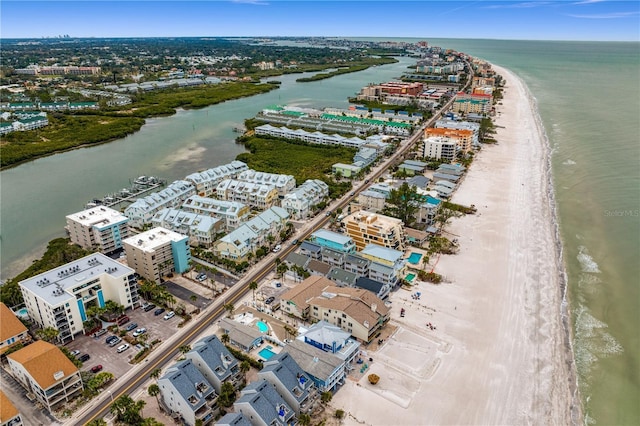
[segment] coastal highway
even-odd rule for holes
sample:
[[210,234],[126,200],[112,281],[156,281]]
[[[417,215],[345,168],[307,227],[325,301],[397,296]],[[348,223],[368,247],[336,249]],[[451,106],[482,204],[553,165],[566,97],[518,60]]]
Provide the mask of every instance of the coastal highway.
[[[79,410],[67,423],[76,425],[84,425],[94,419],[104,417],[109,411],[111,403],[110,397],[116,399],[125,394],[131,393],[149,378],[151,372],[157,368],[161,368],[175,359],[179,354],[179,346],[191,344],[202,332],[224,314],[224,305],[230,303],[235,304],[246,294],[250,291],[249,283],[263,279],[274,267],[276,257],[284,258],[296,249],[294,245],[288,244],[276,255],[270,254],[253,268],[248,274],[222,295],[218,297],[216,301],[188,323],[182,331],[149,355],[145,361],[138,365],[133,367],[131,371],[123,377],[115,381],[109,390]],[[424,130],[441,117],[442,113],[450,108],[455,98],[453,96],[435,115],[418,128],[401,146],[394,154],[372,171],[368,177],[371,183],[362,186],[350,193],[335,201],[328,206],[326,211],[333,211],[338,208],[344,208],[359,193],[380,177],[391,166],[402,156],[422,137]],[[301,241],[307,238],[311,233],[325,225],[331,218],[323,214],[319,215],[299,230],[294,237]],[[463,90],[470,85],[473,76],[472,72]],[[467,62],[468,69],[472,69]]]

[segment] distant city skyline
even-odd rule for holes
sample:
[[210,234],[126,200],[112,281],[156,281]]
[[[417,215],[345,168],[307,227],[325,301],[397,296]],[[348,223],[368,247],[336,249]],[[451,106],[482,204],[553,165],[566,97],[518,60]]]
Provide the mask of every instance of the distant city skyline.
[[167,0],[128,1],[124,0],[96,1],[53,0],[49,1],[2,0],[0,21],[0,38],[36,38],[66,35],[73,37],[187,37],[210,36],[232,37],[247,36],[403,37],[410,38],[480,38],[487,39],[623,41],[640,41],[640,1],[578,0],[550,1],[431,1],[424,0],[392,2],[387,0],[371,1],[347,1],[221,0],[179,1]]

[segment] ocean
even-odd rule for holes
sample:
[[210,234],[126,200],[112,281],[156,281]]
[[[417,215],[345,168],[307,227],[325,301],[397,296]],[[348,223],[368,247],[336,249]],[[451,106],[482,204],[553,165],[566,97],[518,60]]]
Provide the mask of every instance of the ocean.
[[[423,38],[433,45],[455,49],[509,68],[523,79],[536,99],[552,150],[552,167],[572,322],[573,346],[586,425],[640,425],[640,343],[638,303],[640,294],[640,43],[470,40]],[[149,120],[140,132],[112,143],[47,157],[1,172],[2,192],[0,231],[3,247],[1,261],[3,279],[12,276],[42,251],[46,242],[63,234],[64,216],[82,209],[85,202],[128,185],[128,180],[138,175],[157,175],[172,181],[193,172],[231,161],[244,148],[232,142],[236,136],[231,129],[266,106],[275,103],[320,107],[325,106],[346,107],[346,99],[368,83],[386,81],[404,73],[415,60],[400,57],[401,62],[313,83],[295,83],[299,75],[277,77],[283,84],[279,90],[198,110],[181,111],[174,116]],[[420,39],[394,39],[412,41]]]

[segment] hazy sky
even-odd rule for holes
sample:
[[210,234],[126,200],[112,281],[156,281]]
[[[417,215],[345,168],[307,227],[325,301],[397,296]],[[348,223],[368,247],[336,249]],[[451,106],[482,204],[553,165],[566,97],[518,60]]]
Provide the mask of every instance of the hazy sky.
[[432,1],[426,0],[404,1],[304,1],[263,0],[137,1],[63,1],[2,0],[0,4],[0,37],[6,38],[53,37],[64,34],[74,37],[147,37],[178,36],[332,36],[456,38],[537,39],[564,40],[640,40],[640,2],[636,0],[624,1],[591,0],[537,1]]

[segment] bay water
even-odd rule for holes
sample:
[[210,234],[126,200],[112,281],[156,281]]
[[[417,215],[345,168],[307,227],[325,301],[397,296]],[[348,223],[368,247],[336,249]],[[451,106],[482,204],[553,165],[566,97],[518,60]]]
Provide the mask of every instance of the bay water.
[[[640,335],[638,331],[640,288],[640,43],[427,39],[430,44],[461,51],[511,69],[525,81],[534,96],[552,148],[552,167],[572,317],[573,345],[586,423],[604,425],[640,424]],[[51,156],[0,172],[0,202],[1,268],[2,280],[13,276],[40,254],[48,240],[62,235],[65,215],[81,210],[86,202],[129,185],[129,180],[139,175],[154,175],[173,181],[193,172],[229,162],[244,148],[234,143],[233,128],[271,103],[316,107],[346,107],[348,98],[366,84],[390,80],[404,73],[415,59],[399,58],[401,62],[311,83],[295,83],[301,75],[278,76],[282,88],[266,94],[228,102],[198,110],[180,111],[175,116],[149,120],[139,133],[110,143]],[[419,39],[394,39],[398,41],[415,41]]]

